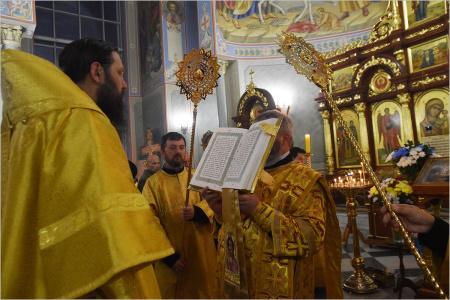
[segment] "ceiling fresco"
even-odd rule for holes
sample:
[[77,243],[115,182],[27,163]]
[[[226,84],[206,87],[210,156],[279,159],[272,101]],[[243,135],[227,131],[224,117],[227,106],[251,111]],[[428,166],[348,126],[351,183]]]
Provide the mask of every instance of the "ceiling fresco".
[[216,25],[215,30],[218,55],[236,58],[268,58],[281,57],[277,50],[276,37],[283,32],[292,32],[300,36],[313,45],[318,51],[327,52],[341,47],[354,41],[362,41],[364,45],[369,38],[372,28],[378,21],[387,8],[389,1],[318,1],[305,0],[301,1],[214,1],[215,5],[214,11]]

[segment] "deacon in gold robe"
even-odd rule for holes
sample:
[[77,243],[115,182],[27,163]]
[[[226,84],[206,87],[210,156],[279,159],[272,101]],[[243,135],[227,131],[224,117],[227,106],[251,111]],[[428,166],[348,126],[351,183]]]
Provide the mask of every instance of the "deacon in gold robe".
[[184,207],[186,196],[188,172],[183,165],[186,152],[185,147],[186,143],[184,138],[180,133],[170,132],[162,137],[161,144],[161,150],[165,162],[163,168],[148,179],[143,190],[143,194],[149,202],[151,209],[159,218],[175,251],[175,254],[155,263],[155,271],[161,292],[162,298],[186,298],[197,299],[212,298],[215,283],[216,261],[216,249],[212,233],[213,213],[205,200],[201,201],[199,193],[190,190],[189,205]]
[[[290,141],[293,135],[293,125],[289,116],[284,116],[264,170],[274,178],[272,183],[259,182],[253,194],[239,194],[240,213],[243,215],[242,226],[248,294],[249,298],[314,298],[314,255],[323,250],[325,283],[328,298],[343,298],[341,279],[341,236],[335,207],[325,180],[319,173],[304,165],[294,162],[289,153]],[[223,230],[218,231],[219,242],[218,257],[218,293],[216,297],[220,298],[228,294],[224,290],[225,248]],[[209,191],[207,187],[202,190],[202,195],[215,213],[217,222],[223,219],[221,215],[222,207],[220,194]],[[266,111],[256,118],[255,122],[271,118],[278,118],[281,113],[277,111]]]
[[[108,116],[114,116],[110,109],[102,109],[103,105],[122,101],[122,92],[126,85],[122,76],[123,66],[114,46],[107,42],[83,38],[70,44],[60,54],[60,66],[70,73],[70,78],[50,62],[20,51],[4,50],[1,55],[3,111],[1,130],[1,212],[1,298],[75,298],[79,297],[136,298],[161,298],[151,263],[174,252],[158,220],[151,212],[145,199],[135,187],[126,156],[117,133]],[[82,73],[75,77],[69,63]],[[121,113],[119,105],[115,112],[116,117]]]

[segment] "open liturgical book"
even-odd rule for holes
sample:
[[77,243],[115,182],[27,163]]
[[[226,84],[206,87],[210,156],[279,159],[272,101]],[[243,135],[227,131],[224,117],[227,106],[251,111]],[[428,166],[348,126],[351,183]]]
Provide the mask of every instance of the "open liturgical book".
[[198,191],[207,186],[212,190],[221,192],[223,188],[237,189],[246,192],[253,192],[258,179],[262,172],[280,126],[283,116],[278,117],[261,121],[253,124],[249,129],[235,128],[218,128],[214,133],[203,155],[190,183],[190,189]]

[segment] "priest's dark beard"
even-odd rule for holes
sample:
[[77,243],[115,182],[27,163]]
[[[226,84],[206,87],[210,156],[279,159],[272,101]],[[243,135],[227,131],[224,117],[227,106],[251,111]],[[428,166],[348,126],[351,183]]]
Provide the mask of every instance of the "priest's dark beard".
[[[181,155],[176,155],[171,158],[173,159],[170,159],[166,158],[166,164],[167,164],[173,168],[181,168],[184,164],[184,162]],[[179,157],[182,159],[179,161],[175,161],[175,157]]]
[[117,86],[111,78],[108,70],[105,74],[105,83],[98,88],[97,93],[97,104],[100,108],[110,120],[114,126],[122,126],[125,120],[124,113],[124,105],[123,100],[124,90],[121,94],[117,90]]

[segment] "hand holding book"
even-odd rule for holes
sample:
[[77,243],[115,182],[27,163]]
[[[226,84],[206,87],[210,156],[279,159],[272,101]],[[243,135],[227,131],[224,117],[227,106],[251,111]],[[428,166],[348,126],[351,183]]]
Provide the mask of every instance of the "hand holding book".
[[[222,214],[222,198],[220,193],[215,191],[210,190],[206,187],[202,189],[201,195],[207,201],[210,208],[217,214]],[[241,214],[249,215],[255,210],[260,200],[255,194],[239,194],[239,205]]]
[[210,208],[217,214],[222,214],[222,200],[221,193],[214,191],[210,190],[208,186],[207,186],[203,188],[201,192],[201,196],[206,200]]

